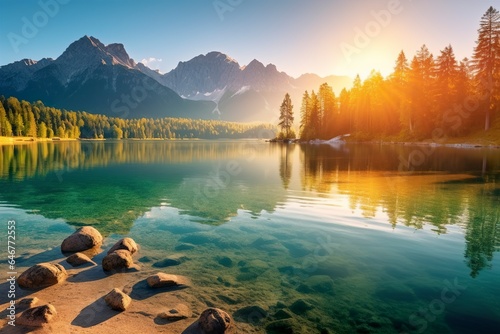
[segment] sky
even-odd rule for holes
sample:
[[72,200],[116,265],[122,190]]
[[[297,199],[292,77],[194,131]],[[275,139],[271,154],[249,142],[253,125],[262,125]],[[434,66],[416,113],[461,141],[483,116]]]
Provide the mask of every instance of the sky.
[[363,79],[374,69],[386,76],[392,72],[397,56],[402,49],[409,60],[424,43],[435,56],[448,45],[452,44],[457,60],[472,56],[481,17],[491,5],[500,10],[500,0],[257,0],[0,0],[0,10],[3,14],[0,23],[0,66],[25,58],[37,60],[46,57],[56,58],[74,41],[85,35],[97,37],[103,44],[122,43],[131,57],[165,73],[176,67],[179,61],[186,61],[198,55],[214,51],[224,52],[244,66],[256,59],[265,64],[273,63],[280,70],[296,78],[305,73],[315,73],[321,76],[334,75],[347,75],[353,77],[359,73]]

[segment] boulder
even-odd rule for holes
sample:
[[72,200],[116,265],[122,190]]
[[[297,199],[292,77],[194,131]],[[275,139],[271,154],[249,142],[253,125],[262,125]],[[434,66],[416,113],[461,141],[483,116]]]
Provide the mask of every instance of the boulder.
[[112,253],[104,257],[102,261],[102,266],[105,271],[120,270],[130,268],[133,264],[133,260],[130,252],[126,250],[117,250]]
[[134,240],[131,238],[128,237],[121,239],[113,245],[107,254],[110,254],[117,250],[128,250],[132,255],[138,251],[138,247]]
[[87,264],[95,264],[88,256],[82,253],[78,252],[73,254],[66,259],[67,262],[74,267],[75,267]]
[[215,308],[209,308],[202,312],[198,320],[200,328],[204,331],[205,334],[220,334],[229,333],[232,329],[233,325],[233,321],[229,315],[225,311]]
[[54,306],[50,304],[31,308],[23,312],[16,320],[16,324],[25,326],[34,327],[41,327],[47,324],[52,321],[57,314],[57,312]]
[[18,285],[22,288],[31,289],[38,289],[47,287],[53,285],[57,284],[63,281],[67,278],[67,274],[66,270],[62,266],[58,264],[46,263],[41,263],[31,267],[20,275],[17,280]]
[[166,287],[177,286],[181,284],[177,276],[176,275],[172,275],[160,272],[154,275],[148,277],[147,280],[148,285],[152,288],[157,288]]
[[183,304],[178,304],[173,308],[169,310],[158,315],[160,318],[165,319],[171,321],[176,321],[189,318],[192,316],[192,312],[189,307]]
[[62,242],[61,247],[61,252],[78,252],[87,250],[92,248],[101,246],[103,238],[99,231],[94,228],[90,226],[84,226],[76,231]]
[[131,298],[120,290],[116,288],[115,288],[105,296],[104,300],[105,300],[106,304],[114,310],[120,311],[124,311],[127,309],[131,302]]

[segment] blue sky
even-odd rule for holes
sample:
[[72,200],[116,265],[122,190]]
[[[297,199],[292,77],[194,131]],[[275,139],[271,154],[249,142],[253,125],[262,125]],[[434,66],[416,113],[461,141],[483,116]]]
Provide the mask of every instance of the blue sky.
[[[0,9],[3,14],[0,23],[0,66],[26,57],[37,60],[46,57],[57,58],[70,43],[85,35],[94,36],[104,43],[123,43],[131,57],[138,61],[152,58],[158,60],[148,63],[152,67],[168,73],[177,63],[211,51],[222,51],[235,59],[243,66],[255,58],[266,64],[273,63],[281,70],[295,77],[305,73],[316,73],[323,76],[333,74],[353,76],[359,72],[364,78],[371,69],[380,70],[384,76],[391,72],[398,53],[403,49],[409,59],[424,42],[435,55],[450,43],[458,59],[472,56],[480,18],[491,5],[500,10],[500,0],[481,1],[433,0],[193,0],[0,0]],[[35,30],[26,28],[27,22],[34,25]]]

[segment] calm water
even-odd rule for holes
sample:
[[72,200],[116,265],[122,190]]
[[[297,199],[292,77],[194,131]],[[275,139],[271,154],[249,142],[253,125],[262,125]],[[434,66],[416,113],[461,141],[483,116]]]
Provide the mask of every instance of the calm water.
[[[17,220],[19,267],[25,267],[61,256],[52,250],[79,225],[95,225],[111,242],[125,235],[132,237],[142,246],[139,260],[144,267],[160,267],[172,263],[163,261],[166,257],[182,259],[181,263],[168,269],[192,278],[195,286],[218,292],[208,297],[200,291],[199,296],[207,305],[220,307],[232,313],[248,305],[260,305],[270,313],[266,316],[235,316],[241,321],[251,323],[259,334],[280,327],[274,321],[285,313],[293,317],[282,326],[302,327],[302,333],[496,333],[500,331],[500,209],[500,150],[436,148],[386,145],[303,146],[270,144],[251,141],[227,142],[102,142],[44,143],[22,146],[0,146],[0,221]],[[0,236],[6,241],[6,227]]]

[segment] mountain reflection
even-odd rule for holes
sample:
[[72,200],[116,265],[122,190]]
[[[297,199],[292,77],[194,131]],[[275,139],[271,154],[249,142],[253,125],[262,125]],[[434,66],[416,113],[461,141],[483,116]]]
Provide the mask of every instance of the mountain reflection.
[[300,191],[332,200],[340,196],[346,199],[347,206],[369,220],[382,213],[393,228],[402,225],[416,229],[428,228],[438,234],[446,234],[453,224],[465,230],[465,259],[474,278],[481,270],[491,265],[494,253],[500,249],[500,188],[498,184],[500,173],[500,155],[497,150],[481,149],[428,148],[416,146],[355,144],[334,146],[324,145],[286,145],[258,142],[212,141],[123,141],[107,142],[75,142],[43,143],[15,146],[0,146],[0,201],[54,219],[63,219],[71,225],[78,226],[90,224],[96,226],[104,233],[127,234],[137,219],[155,207],[171,207],[201,223],[215,225],[223,223],[243,211],[255,217],[264,212],[272,212],[286,203],[291,192]]
[[16,146],[0,146],[0,200],[17,205],[26,210],[39,213],[48,218],[61,218],[74,226],[95,225],[104,233],[127,234],[136,219],[152,208],[167,205],[177,209],[184,214],[199,218],[200,222],[210,224],[222,224],[241,210],[257,215],[264,211],[273,211],[277,203],[285,199],[285,190],[278,186],[279,179],[271,180],[268,172],[262,169],[267,165],[269,145],[260,142],[258,158],[256,154],[256,143],[251,142],[199,141],[125,141],[107,142],[74,142],[44,143]]
[[334,191],[347,195],[351,210],[359,209],[366,218],[372,218],[380,211],[384,212],[393,228],[400,224],[418,229],[430,226],[432,230],[439,234],[447,233],[447,226],[458,225],[464,229],[466,243],[465,258],[473,277],[477,276],[480,270],[490,266],[494,252],[500,250],[500,190],[498,183],[500,172],[500,157],[498,150],[480,149],[428,148],[432,152],[417,164],[410,165],[406,164],[410,156],[422,148],[385,145],[345,145],[337,147],[326,145],[303,145],[301,149],[300,161],[301,165],[301,179],[303,189],[326,193]]

